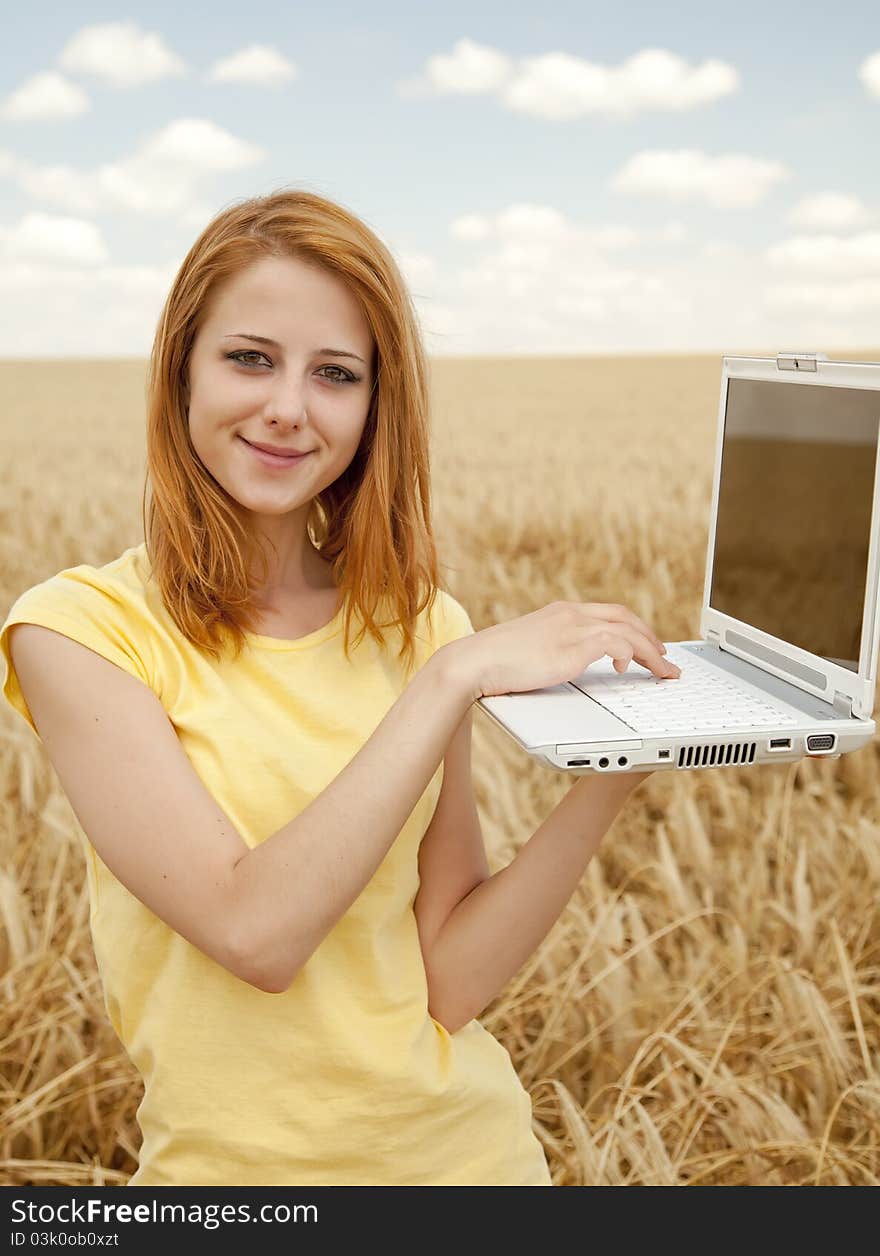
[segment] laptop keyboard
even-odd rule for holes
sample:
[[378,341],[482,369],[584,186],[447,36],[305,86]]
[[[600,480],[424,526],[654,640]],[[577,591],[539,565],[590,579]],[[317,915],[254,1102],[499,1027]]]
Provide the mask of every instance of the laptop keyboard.
[[661,679],[634,661],[622,676],[614,672],[595,675],[588,670],[575,682],[578,688],[593,698],[637,732],[646,735],[659,735],[710,731],[715,726],[721,731],[745,728],[778,728],[795,726],[802,722],[788,709],[779,706],[757,689],[751,689],[687,651],[670,644],[665,657],[682,669],[678,679]]

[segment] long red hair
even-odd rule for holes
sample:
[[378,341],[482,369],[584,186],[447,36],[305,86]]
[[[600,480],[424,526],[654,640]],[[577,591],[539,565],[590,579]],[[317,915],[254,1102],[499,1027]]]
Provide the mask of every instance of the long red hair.
[[[217,659],[231,642],[238,657],[262,607],[249,587],[246,559],[252,545],[244,509],[214,480],[195,453],[188,431],[188,363],[202,314],[220,284],[263,256],[297,257],[323,266],[346,283],[362,305],[376,345],[375,373],[370,406],[360,446],[347,470],[314,498],[308,518],[309,536],[331,566],[344,600],[344,650],[348,659],[353,613],[363,621],[355,643],[368,631],[381,645],[385,638],[375,617],[382,603],[387,616],[380,627],[398,628],[407,669],[414,665],[416,616],[433,605],[439,583],[437,554],[430,518],[429,449],[429,401],[426,360],[417,313],[395,260],[382,242],[357,216],[338,204],[308,191],[286,189],[234,203],[214,217],[188,251],[172,284],[158,324],[149,363],[147,390],[147,468],[143,506],[146,549],[165,604],[183,636]],[[265,551],[257,550],[265,575],[268,569]],[[147,488],[152,491],[147,519]]]

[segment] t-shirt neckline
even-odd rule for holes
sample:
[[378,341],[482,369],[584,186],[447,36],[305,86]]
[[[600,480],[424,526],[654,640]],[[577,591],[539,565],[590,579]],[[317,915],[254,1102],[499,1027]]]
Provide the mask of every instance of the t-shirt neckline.
[[246,630],[244,634],[248,643],[262,649],[291,651],[316,645],[334,636],[341,630],[344,607],[344,601],[331,620],[321,627],[309,633],[294,639],[279,638]]

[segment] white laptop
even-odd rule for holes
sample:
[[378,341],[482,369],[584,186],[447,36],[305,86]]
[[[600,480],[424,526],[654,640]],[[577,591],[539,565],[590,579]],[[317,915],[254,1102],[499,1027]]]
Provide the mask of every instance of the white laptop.
[[876,733],[873,719],[878,643],[877,587],[878,583],[880,363],[829,362],[825,355],[786,353],[773,358],[727,357],[723,359],[712,504],[699,639],[667,644],[667,658],[682,668],[679,679],[661,679],[635,661],[620,675],[607,655],[567,682],[547,688],[479,699],[478,706],[534,757],[555,768],[577,773],[702,768],[791,761],[807,756],[835,757],[865,745]]

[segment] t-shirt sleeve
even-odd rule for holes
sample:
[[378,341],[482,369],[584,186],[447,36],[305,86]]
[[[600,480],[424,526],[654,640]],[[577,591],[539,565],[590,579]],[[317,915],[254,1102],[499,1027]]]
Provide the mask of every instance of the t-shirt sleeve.
[[129,603],[124,590],[116,587],[95,568],[82,566],[70,569],[23,592],[13,604],[0,630],[0,656],[5,666],[2,685],[3,698],[24,718],[35,734],[39,735],[19,684],[9,649],[10,630],[17,623],[33,623],[52,629],[86,646],[153,688],[153,669],[151,655],[139,626],[136,611]]

